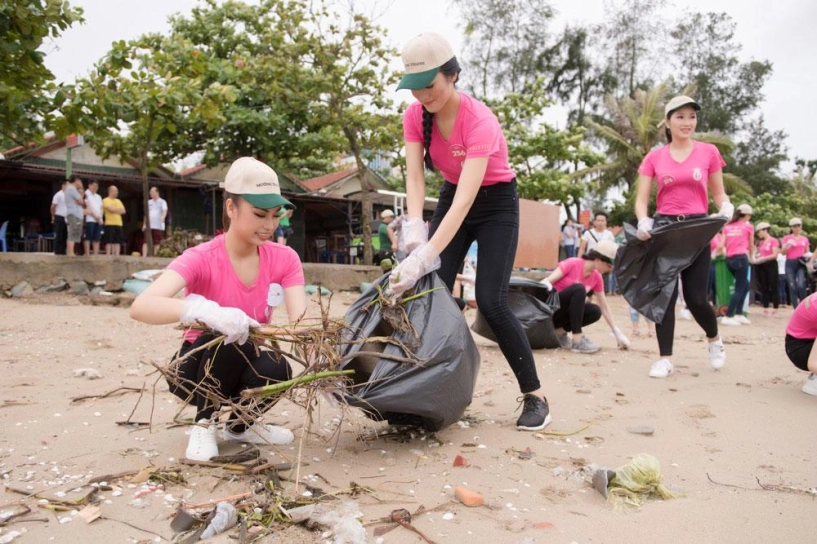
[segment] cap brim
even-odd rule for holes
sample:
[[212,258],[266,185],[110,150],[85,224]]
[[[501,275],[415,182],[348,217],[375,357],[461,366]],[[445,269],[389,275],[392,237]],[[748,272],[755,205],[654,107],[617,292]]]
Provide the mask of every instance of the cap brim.
[[263,209],[270,209],[278,207],[283,207],[291,209],[296,209],[296,207],[288,200],[281,195],[273,194],[253,195],[255,194],[244,194],[240,196],[255,207]]
[[693,101],[688,101],[690,102],[685,102],[677,106],[670,110],[666,113],[666,117],[670,116],[674,112],[684,107],[689,106],[693,107],[697,111],[701,111],[701,106],[697,102]]
[[439,67],[438,67],[422,72],[410,74],[405,74],[401,79],[397,87],[397,90],[404,89],[416,90],[428,87],[432,82],[439,71]]

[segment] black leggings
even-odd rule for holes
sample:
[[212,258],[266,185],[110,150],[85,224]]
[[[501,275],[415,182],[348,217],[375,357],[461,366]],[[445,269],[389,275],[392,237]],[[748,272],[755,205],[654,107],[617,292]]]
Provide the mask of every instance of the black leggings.
[[585,286],[582,284],[574,284],[559,292],[560,309],[555,312],[552,318],[554,327],[558,329],[560,328],[575,334],[582,334],[582,327],[587,326],[599,320],[601,316],[601,311],[598,305],[587,303],[587,295]]
[[755,266],[755,272],[757,276],[759,288],[761,296],[761,301],[764,308],[768,308],[770,303],[772,304],[774,309],[778,309],[780,301],[779,298],[779,279],[778,266],[776,260],[771,260]]
[[[681,271],[680,276],[683,288],[684,300],[693,317],[706,334],[707,338],[713,338],[718,336],[718,324],[714,313],[707,300],[707,289],[710,270],[711,256],[707,245],[695,260],[685,269]],[[678,285],[677,281],[671,297],[662,323],[656,325],[656,333],[661,357],[672,357],[675,325],[675,308],[678,292]]]
[[245,408],[240,414],[232,413],[228,424],[234,432],[242,432],[246,429],[240,420],[255,419],[276,403],[278,397],[267,397],[260,401],[241,401],[240,393],[244,390],[290,379],[292,371],[284,358],[269,350],[259,351],[250,341],[240,346],[235,343],[216,345],[189,355],[184,356],[215,338],[211,333],[203,333],[193,343],[185,341],[174,359],[179,358],[177,384],[168,379],[169,388],[172,393],[186,402],[197,405],[196,421],[208,419],[213,415],[217,407],[214,399],[205,393],[213,390],[221,399],[229,399]]
[[[441,255],[442,266],[437,273],[449,289],[453,290],[456,275],[473,241],[478,242],[477,269],[475,296],[478,308],[491,329],[504,356],[513,370],[522,393],[534,391],[541,388],[529,342],[523,328],[510,309],[508,301],[508,287],[517,247],[519,224],[519,205],[515,179],[513,181],[480,188],[476,197],[460,228]],[[433,216],[430,231],[432,236],[451,206],[457,186],[446,181],[440,191],[437,207]]]

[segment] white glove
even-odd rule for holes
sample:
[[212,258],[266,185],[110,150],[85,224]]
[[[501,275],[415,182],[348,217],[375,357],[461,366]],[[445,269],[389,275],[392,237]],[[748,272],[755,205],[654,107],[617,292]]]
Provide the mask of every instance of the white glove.
[[408,217],[403,222],[401,226],[398,242],[398,250],[407,255],[411,253],[420,246],[428,242],[428,230],[426,224],[421,218],[415,217]]
[[644,241],[648,240],[651,236],[650,232],[654,225],[654,219],[647,217],[638,220],[638,226],[637,235],[638,239]]
[[420,278],[440,267],[441,263],[438,252],[430,244],[426,243],[416,249],[405,259],[399,263],[397,267],[392,270],[389,279],[389,286],[387,289],[387,295],[397,297],[407,290],[412,288]]
[[257,321],[251,318],[243,311],[237,308],[227,307],[222,307],[215,302],[196,294],[191,294],[185,298],[180,318],[181,323],[189,323],[200,322],[226,336],[225,344],[236,342],[243,345],[248,339],[250,327],[259,327],[260,325]]
[[729,201],[727,201],[722,203],[718,212],[718,216],[723,217],[730,221],[734,215],[735,210],[734,205]]
[[553,291],[554,289],[552,285],[549,280],[547,278],[540,280],[540,284],[547,288],[549,291]]
[[622,332],[618,327],[614,327],[612,332],[616,338],[619,348],[625,350],[630,347],[630,341]]

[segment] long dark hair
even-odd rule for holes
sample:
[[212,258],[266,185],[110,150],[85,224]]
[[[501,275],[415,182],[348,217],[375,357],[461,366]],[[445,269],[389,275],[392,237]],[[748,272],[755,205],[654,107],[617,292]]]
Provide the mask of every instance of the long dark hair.
[[[426,169],[433,172],[435,170],[430,153],[430,148],[434,113],[429,112],[423,105],[423,118],[422,116],[423,128],[424,162]],[[455,56],[439,68],[439,72],[450,79],[456,76],[455,84],[461,71],[461,68]]]
[[229,199],[233,200],[234,205],[238,205],[242,199],[241,195],[237,195],[224,191],[223,194],[223,203],[224,201],[222,216],[222,223],[224,231],[229,230],[231,220],[228,214],[226,202]]

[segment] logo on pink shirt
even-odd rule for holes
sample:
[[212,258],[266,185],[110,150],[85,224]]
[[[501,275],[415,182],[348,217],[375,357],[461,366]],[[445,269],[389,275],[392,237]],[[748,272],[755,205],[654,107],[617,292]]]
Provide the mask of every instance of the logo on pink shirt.
[[454,144],[449,147],[450,153],[453,159],[464,159],[466,156],[466,149],[464,145],[458,144]]
[[692,176],[695,181],[701,181],[703,177],[701,169],[696,167],[697,168],[694,168],[692,172]]
[[669,175],[665,175],[662,179],[662,183],[667,184],[673,183],[674,182],[674,178],[673,177]]

